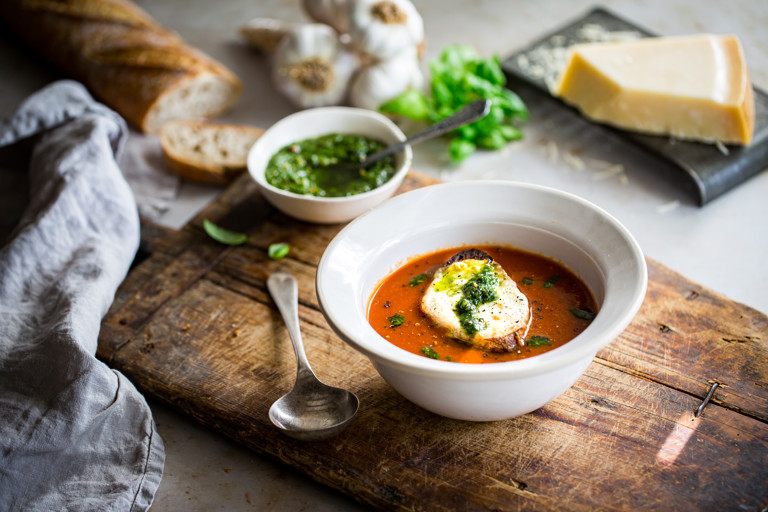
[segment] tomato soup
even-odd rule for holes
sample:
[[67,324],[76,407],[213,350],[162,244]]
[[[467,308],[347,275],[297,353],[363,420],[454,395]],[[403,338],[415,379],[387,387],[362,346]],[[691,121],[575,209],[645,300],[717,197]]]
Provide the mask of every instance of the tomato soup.
[[421,310],[421,300],[436,271],[454,254],[469,247],[447,249],[414,258],[382,280],[370,300],[367,319],[377,333],[398,347],[413,353],[436,359],[467,363],[485,363],[518,360],[546,352],[567,343],[587,327],[597,312],[597,304],[587,286],[576,276],[561,264],[540,255],[508,247],[494,246],[472,246],[487,253],[502,266],[528,300],[531,315],[527,327],[521,335],[522,345],[506,352],[491,352],[479,350],[463,342],[450,338],[445,329],[433,323]]

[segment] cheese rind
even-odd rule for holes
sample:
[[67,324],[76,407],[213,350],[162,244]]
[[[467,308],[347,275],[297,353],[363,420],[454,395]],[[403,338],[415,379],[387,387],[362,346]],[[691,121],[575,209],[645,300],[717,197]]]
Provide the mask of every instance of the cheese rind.
[[571,47],[567,63],[556,84],[554,94],[576,107],[588,118],[624,129],[659,135],[669,135],[675,138],[748,145],[751,141],[754,129],[754,97],[741,44],[736,36],[718,36],[706,35],[648,38],[625,42],[580,44]]

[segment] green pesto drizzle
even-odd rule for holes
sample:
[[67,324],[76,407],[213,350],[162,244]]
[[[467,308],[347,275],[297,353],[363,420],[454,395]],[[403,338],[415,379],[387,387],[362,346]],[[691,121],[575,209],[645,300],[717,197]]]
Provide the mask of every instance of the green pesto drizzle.
[[457,315],[460,324],[468,335],[472,336],[486,327],[485,321],[478,316],[478,307],[483,304],[493,302],[499,299],[496,289],[499,284],[499,279],[491,265],[487,263],[461,287],[461,297],[454,307],[454,311]]

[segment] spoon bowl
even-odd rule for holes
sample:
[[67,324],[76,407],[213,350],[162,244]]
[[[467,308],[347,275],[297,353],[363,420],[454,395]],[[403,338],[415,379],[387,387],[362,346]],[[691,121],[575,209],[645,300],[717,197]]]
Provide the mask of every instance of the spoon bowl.
[[269,417],[272,423],[291,437],[302,440],[318,440],[332,437],[344,429],[353,419],[357,411],[359,404],[357,397],[348,390],[327,386],[316,379],[314,382],[308,382],[299,388],[299,386],[273,403],[269,411]]
[[295,278],[288,273],[278,272],[267,278],[267,287],[285,322],[297,359],[297,378],[293,389],[288,393],[273,403],[269,411],[269,417],[272,423],[287,435],[300,440],[317,440],[326,439],[335,435],[344,429],[356,415],[359,405],[359,400],[352,392],[324,384],[316,377],[307,360],[300,332],[298,312],[298,286]]

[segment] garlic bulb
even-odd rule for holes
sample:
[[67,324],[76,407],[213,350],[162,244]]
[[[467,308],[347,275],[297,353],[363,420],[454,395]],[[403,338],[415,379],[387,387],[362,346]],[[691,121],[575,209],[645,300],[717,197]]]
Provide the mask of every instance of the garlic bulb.
[[341,46],[336,33],[331,27],[323,24],[307,24],[296,27],[282,38],[276,48],[273,75],[273,80],[277,88],[298,107],[305,108],[339,104],[343,101],[350,78],[359,65],[356,57]]
[[357,50],[381,59],[388,59],[410,48],[420,45],[424,37],[424,31],[423,20],[410,0],[354,0],[350,5],[348,25],[351,43]]
[[307,15],[315,21],[329,25],[342,35],[348,32],[348,13],[350,0],[302,0],[302,5]]
[[415,49],[411,49],[390,59],[378,62],[362,68],[352,80],[350,88],[350,104],[356,107],[378,110],[380,106],[410,88],[421,89],[425,80],[420,69],[418,57]]
[[299,24],[293,23],[271,18],[255,18],[240,27],[240,35],[247,44],[253,48],[271,54],[273,54],[277,46],[284,36],[297,28]]

